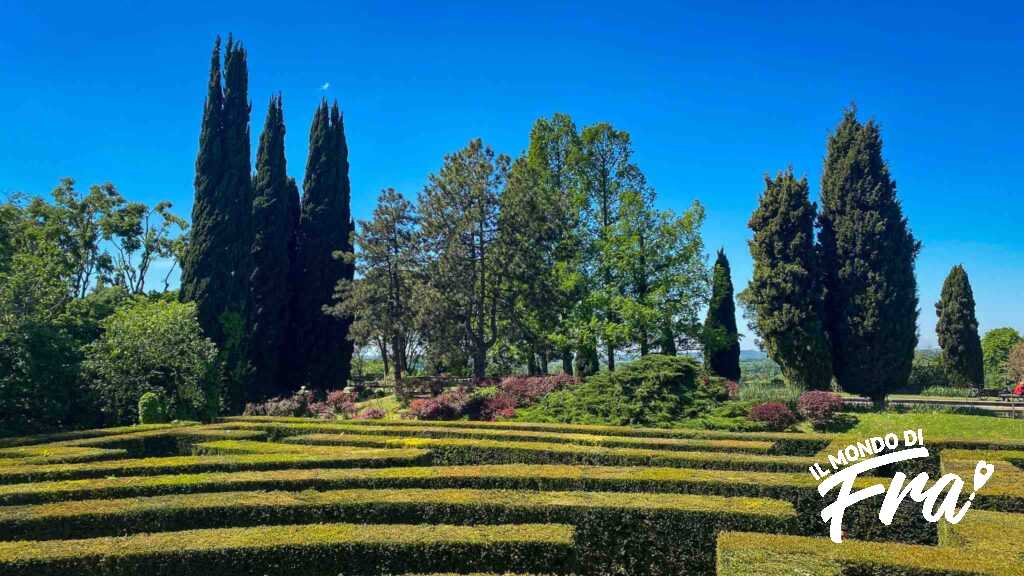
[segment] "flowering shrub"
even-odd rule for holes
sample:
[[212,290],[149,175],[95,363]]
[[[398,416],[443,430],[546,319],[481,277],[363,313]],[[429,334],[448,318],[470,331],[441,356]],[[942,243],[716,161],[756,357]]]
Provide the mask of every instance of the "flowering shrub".
[[843,408],[843,402],[840,396],[831,392],[823,391],[807,391],[800,395],[797,405],[797,411],[805,418],[810,421],[815,428],[825,428],[833,422],[836,414]]
[[726,380],[725,385],[728,395],[728,400],[734,400],[738,399],[739,395],[739,385],[737,382],[730,380]]
[[570,375],[563,373],[558,373],[553,375],[537,376],[510,376],[505,378],[498,384],[499,394],[506,394],[514,400],[517,406],[525,406],[533,403],[543,396],[555,390],[577,382],[577,379]]
[[273,398],[261,403],[250,403],[246,405],[243,415],[250,416],[289,416],[308,417],[312,416],[325,419],[350,418],[356,413],[355,398],[351,394],[341,391],[333,391],[329,393],[324,401],[317,401],[313,392],[303,387],[290,397],[284,398]]
[[480,415],[480,419],[489,421],[498,419],[511,418],[515,416],[515,411],[519,404],[514,396],[506,392],[499,392],[497,395],[485,401]]
[[770,430],[777,431],[782,431],[796,423],[797,419],[796,415],[784,404],[779,402],[768,402],[756,405],[751,408],[749,418],[754,421],[765,423]]
[[372,419],[380,419],[386,417],[386,411],[380,408],[372,407],[358,411],[352,418],[357,420]]
[[469,399],[469,395],[463,388],[455,388],[432,398],[422,399],[416,399],[411,402],[403,417],[425,420],[452,420],[461,417],[464,409]]

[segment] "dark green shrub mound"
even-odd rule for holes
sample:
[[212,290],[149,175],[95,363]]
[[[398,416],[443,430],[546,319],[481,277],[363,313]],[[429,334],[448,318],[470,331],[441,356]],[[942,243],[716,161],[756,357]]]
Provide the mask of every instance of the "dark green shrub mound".
[[536,406],[522,411],[523,418],[532,421],[653,425],[668,425],[681,419],[699,416],[715,405],[715,391],[697,385],[698,367],[694,361],[684,357],[649,355],[623,366],[615,372],[605,372],[589,377],[584,383],[566,390],[550,393]]

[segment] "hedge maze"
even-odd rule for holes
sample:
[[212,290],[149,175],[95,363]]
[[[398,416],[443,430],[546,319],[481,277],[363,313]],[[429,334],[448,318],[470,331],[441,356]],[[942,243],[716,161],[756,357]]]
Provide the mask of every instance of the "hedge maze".
[[[916,502],[905,502],[891,527],[878,522],[879,498],[859,504],[846,512],[844,544],[832,544],[818,513],[825,503],[807,469],[837,440],[825,435],[716,432],[551,424],[393,421],[326,422],[287,418],[239,417],[208,425],[159,425],[0,440],[0,575],[132,574],[163,575],[509,574],[794,576],[799,575],[1024,575],[1024,446],[928,439],[935,458],[924,465],[932,475],[953,471],[969,482],[980,458],[995,464],[997,471],[960,525],[926,523]],[[879,482],[865,477],[860,486]]]

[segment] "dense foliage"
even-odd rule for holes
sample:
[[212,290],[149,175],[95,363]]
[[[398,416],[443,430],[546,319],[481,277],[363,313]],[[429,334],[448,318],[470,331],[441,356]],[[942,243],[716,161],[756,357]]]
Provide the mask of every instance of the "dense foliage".
[[981,340],[983,355],[986,385],[990,387],[1005,387],[1013,382],[1008,375],[1008,362],[1011,350],[1019,343],[1024,340],[1014,328],[1003,327],[988,331]]
[[545,421],[618,424],[666,425],[684,418],[698,416],[708,409],[709,397],[707,392],[698,387],[698,366],[689,358],[658,355],[649,355],[623,366],[614,372],[602,372],[589,378],[583,383],[565,390],[548,394],[534,407],[525,412],[529,419]]
[[733,381],[740,381],[740,345],[736,322],[736,313],[730,265],[724,251],[720,249],[712,273],[712,292],[703,331],[705,364],[712,373]]
[[934,305],[938,319],[936,329],[939,345],[942,349],[942,358],[948,379],[953,385],[960,386],[982,387],[984,383],[984,370],[982,350],[975,313],[975,302],[968,276],[962,264],[953,267],[943,284],[940,301]]
[[883,156],[880,129],[874,121],[860,123],[851,107],[830,136],[822,179],[820,226],[821,263],[825,288],[825,323],[832,349],[832,364],[837,382],[846,391],[867,395],[877,402],[883,400],[888,391],[904,385],[909,377],[914,350],[917,344],[917,288],[913,265],[921,244],[912,235],[896,195],[896,187]]
[[180,419],[209,419],[219,414],[221,395],[213,377],[216,347],[202,332],[198,322],[196,307],[190,303],[181,303],[160,299],[139,299],[118,309],[114,314],[102,322],[103,334],[95,341],[85,346],[84,373],[89,382],[99,409],[109,424],[128,424],[138,421],[139,398],[148,392],[157,392],[168,399],[168,414]]
[[778,364],[788,380],[811,389],[827,389],[832,377],[831,353],[823,326],[823,289],[817,250],[814,241],[814,226],[816,207],[808,199],[808,185],[805,178],[797,180],[790,169],[773,178],[765,177],[765,189],[748,224],[754,234],[749,244],[754,263],[753,278],[739,298],[746,309],[751,328],[770,358]]

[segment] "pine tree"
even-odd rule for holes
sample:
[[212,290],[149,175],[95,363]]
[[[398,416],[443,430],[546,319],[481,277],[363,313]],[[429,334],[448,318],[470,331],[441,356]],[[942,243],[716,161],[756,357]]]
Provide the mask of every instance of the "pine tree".
[[774,178],[765,177],[765,189],[748,224],[755,235],[748,245],[755,265],[750,285],[739,295],[750,320],[750,325],[769,357],[777,363],[787,379],[811,389],[828,389],[832,377],[831,355],[823,325],[823,293],[814,238],[814,230],[816,207],[808,200],[808,184],[805,178],[797,180],[790,169]]
[[295,247],[297,253],[293,299],[292,380],[290,386],[306,385],[316,389],[327,390],[345,387],[350,374],[353,343],[347,338],[351,319],[327,314],[323,308],[332,304],[333,291],[340,280],[353,280],[351,233],[354,225],[351,216],[348,153],[341,114],[336,103],[330,109],[324,100],[317,111],[312,122],[300,217]]
[[863,124],[857,120],[855,108],[850,108],[829,139],[822,180],[820,227],[821,263],[824,271],[826,328],[830,339],[835,377],[843,390],[866,395],[880,405],[889,391],[907,384],[917,340],[917,290],[913,264],[921,246],[911,233],[896,195],[896,188],[882,154],[882,141],[879,128],[872,120]]
[[984,383],[984,368],[981,344],[975,312],[975,303],[968,275],[961,264],[952,268],[943,285],[940,300],[935,306],[938,319],[936,329],[939,345],[942,349],[943,364],[948,378],[953,385],[981,387]]
[[289,291],[290,259],[289,247],[293,230],[292,182],[287,176],[284,142],[285,130],[281,97],[277,96],[271,99],[258,149],[252,210],[255,233],[252,246],[252,271],[249,281],[250,304],[248,356],[254,372],[246,393],[250,399],[270,397],[287,389],[280,381],[283,375],[281,371],[290,317]]
[[224,315],[240,318],[244,313],[247,298],[248,258],[251,242],[251,197],[246,54],[244,49],[229,37],[224,57],[223,90],[220,56],[220,39],[216,40],[213,52],[196,164],[195,191],[190,242],[182,267],[180,297],[182,301],[194,301],[197,305],[199,321],[205,333],[222,348],[228,339],[224,325],[233,321]]
[[704,328],[704,355],[707,369],[712,373],[733,381],[739,381],[741,375],[739,361],[740,355],[739,336],[735,316],[734,293],[729,262],[723,249],[719,249],[712,275],[712,293]]

